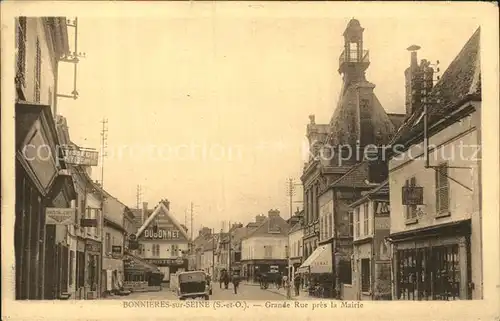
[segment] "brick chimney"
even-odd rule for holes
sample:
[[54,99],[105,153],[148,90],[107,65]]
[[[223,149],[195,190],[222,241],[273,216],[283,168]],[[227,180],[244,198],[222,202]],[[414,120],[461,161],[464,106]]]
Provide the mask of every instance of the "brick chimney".
[[266,216],[262,215],[257,215],[255,218],[255,222],[259,224],[261,224],[266,218]]
[[420,66],[417,57],[417,51],[422,47],[415,45],[413,45],[406,49],[411,52],[410,66],[405,71],[405,85],[406,97],[405,102],[406,114],[406,118],[410,117],[415,111],[420,109],[422,102],[425,101],[425,97],[432,90],[433,84],[433,78],[434,70],[430,67],[430,63],[425,59],[421,61]]
[[268,217],[275,217],[280,216],[280,211],[276,209],[272,209],[268,211]]
[[144,223],[147,218],[148,214],[147,211],[148,213],[148,203],[146,202],[144,202],[142,203],[143,207],[142,205],[141,216],[141,220],[142,224]]

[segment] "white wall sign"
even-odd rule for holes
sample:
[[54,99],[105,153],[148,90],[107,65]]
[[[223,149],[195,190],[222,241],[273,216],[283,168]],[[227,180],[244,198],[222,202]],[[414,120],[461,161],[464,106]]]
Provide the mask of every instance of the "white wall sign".
[[75,218],[76,209],[74,208],[46,208],[46,224],[57,225],[70,225],[74,224]]

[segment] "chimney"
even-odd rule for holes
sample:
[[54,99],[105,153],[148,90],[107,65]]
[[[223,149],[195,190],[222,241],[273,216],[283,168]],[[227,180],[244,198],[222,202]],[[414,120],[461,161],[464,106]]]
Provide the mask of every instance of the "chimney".
[[412,45],[406,49],[411,52],[410,66],[405,70],[405,85],[406,97],[405,101],[406,117],[410,117],[417,108],[420,102],[420,87],[423,76],[420,71],[417,58],[417,52],[421,47],[416,45]]
[[255,222],[258,224],[262,223],[266,218],[266,216],[262,215],[257,215],[255,218]]
[[313,125],[315,125],[315,115],[309,115],[310,124]]
[[144,202],[142,203],[143,205],[141,213],[141,220],[143,224],[147,218],[148,204],[147,202]]
[[268,217],[275,217],[280,216],[280,211],[276,209],[272,209],[268,211]]

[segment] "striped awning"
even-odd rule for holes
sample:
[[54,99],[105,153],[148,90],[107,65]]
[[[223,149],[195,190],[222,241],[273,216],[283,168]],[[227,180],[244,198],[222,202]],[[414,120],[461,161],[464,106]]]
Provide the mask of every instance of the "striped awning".
[[147,262],[141,258],[136,256],[129,253],[126,253],[123,260],[124,262],[124,268],[125,272],[160,272],[159,268],[155,265]]
[[297,270],[297,273],[309,273],[313,274],[328,273],[332,273],[333,269],[332,262],[332,244],[327,244],[317,247],[313,252],[304,262]]

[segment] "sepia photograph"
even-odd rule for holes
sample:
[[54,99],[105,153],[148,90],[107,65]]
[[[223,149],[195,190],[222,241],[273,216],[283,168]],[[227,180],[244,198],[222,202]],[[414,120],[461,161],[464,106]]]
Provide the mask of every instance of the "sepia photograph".
[[[132,308],[148,307],[149,302],[177,301],[184,307],[209,305],[213,301],[234,301],[230,307],[250,306],[272,308],[299,306],[298,301],[326,302],[330,307],[359,308],[371,301],[484,301],[487,287],[497,285],[498,279],[485,279],[485,257],[499,254],[485,251],[485,215],[500,215],[490,212],[483,215],[485,176],[484,156],[498,158],[485,150],[485,110],[499,105],[482,104],[488,83],[484,79],[485,66],[498,72],[498,61],[484,61],[485,31],[482,17],[467,10],[433,19],[422,11],[398,15],[396,11],[381,18],[365,9],[336,10],[336,4],[310,4],[315,13],[290,9],[292,3],[235,3],[246,15],[232,15],[223,1],[171,3],[185,9],[186,14],[168,13],[169,2],[151,10],[151,15],[102,14],[67,10],[73,14],[15,14],[7,32],[12,32],[13,56],[3,67],[14,61],[13,78],[2,73],[2,93],[12,89],[12,105],[2,103],[2,159],[11,158],[13,176],[2,175],[2,232],[11,234],[13,300],[18,301],[97,301]],[[13,131],[5,131],[3,109],[11,108]],[[3,150],[6,134],[11,136],[14,154]],[[3,207],[6,194],[13,198],[13,208]],[[188,300],[202,300],[208,303],[181,303]],[[13,229],[3,221],[8,215]]]

